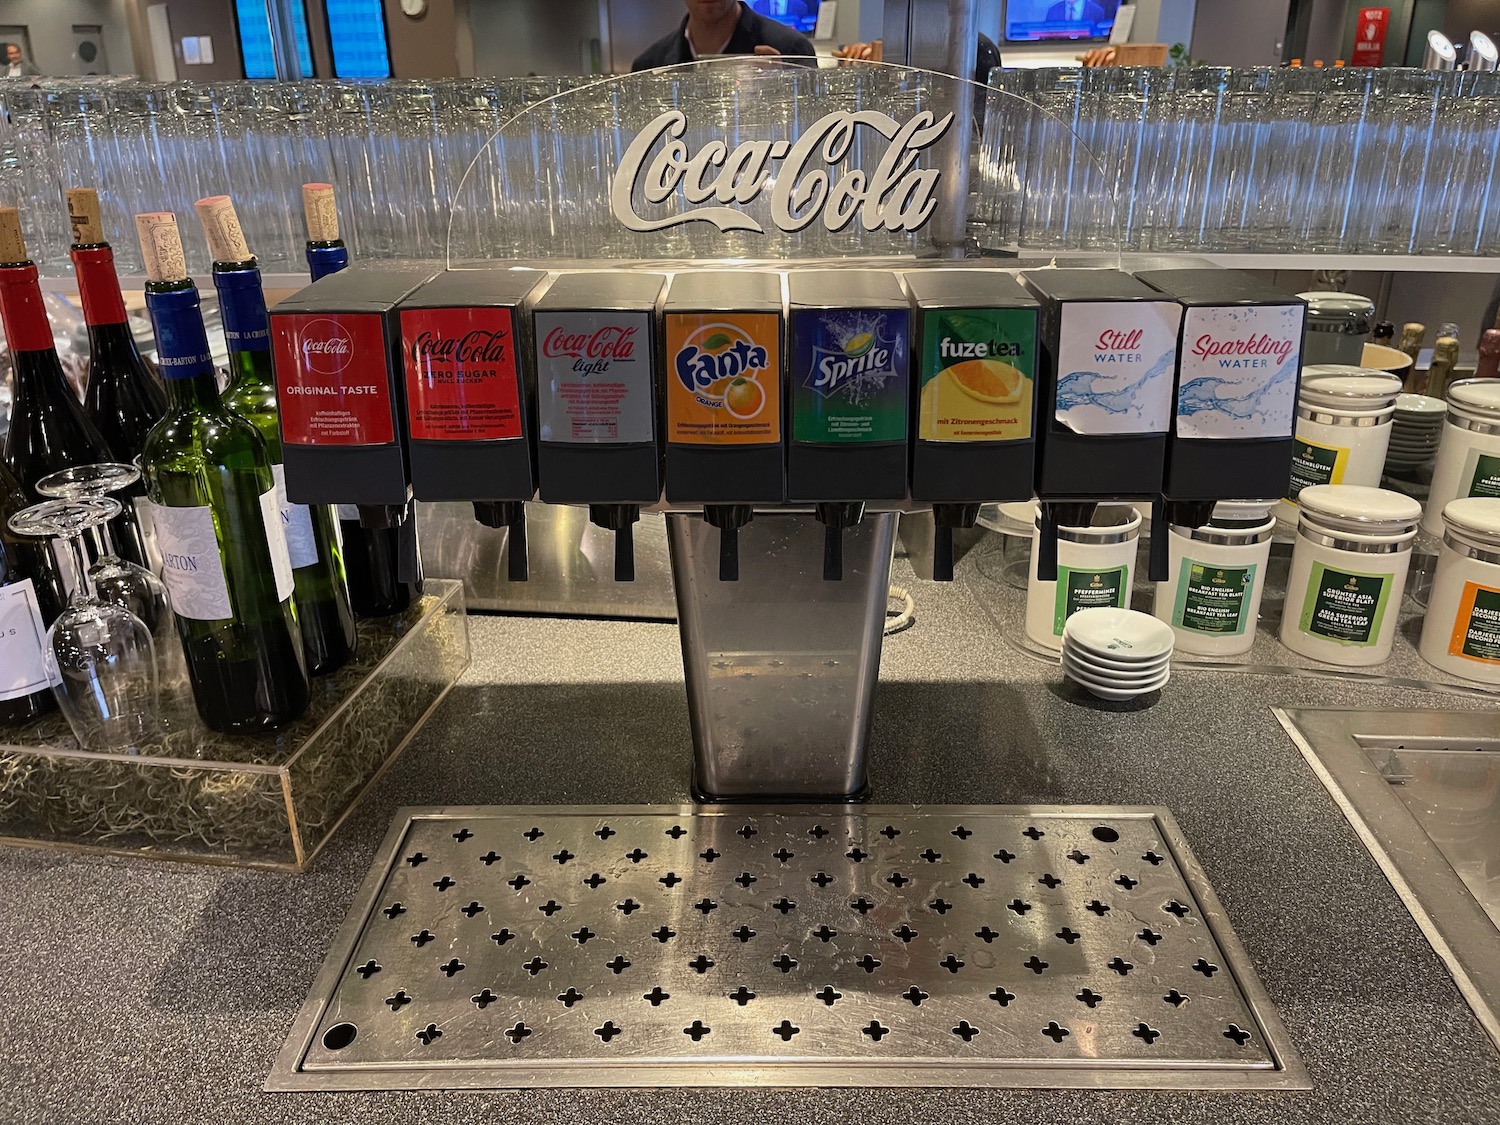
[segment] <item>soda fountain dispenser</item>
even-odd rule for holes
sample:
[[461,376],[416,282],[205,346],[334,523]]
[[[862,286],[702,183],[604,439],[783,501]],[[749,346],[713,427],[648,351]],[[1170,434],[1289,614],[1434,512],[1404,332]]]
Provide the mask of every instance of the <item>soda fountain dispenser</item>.
[[754,504],[779,505],[787,498],[783,440],[783,300],[781,275],[771,271],[684,271],[673,276],[663,304],[666,442],[665,493],[668,503],[703,503],[705,521],[720,532],[719,579],[739,579],[738,530],[751,521]]
[[[1046,582],[1056,579],[1057,527],[1089,525],[1097,502],[1118,499],[1149,500],[1158,526],[1163,515],[1162,494],[1182,307],[1174,300],[1119,270],[1068,268],[1026,272],[1023,281],[1040,300],[1041,365],[1038,372],[1039,434],[1036,493],[1042,505],[1038,547],[1038,576]],[[1153,536],[1150,577],[1154,580],[1166,580],[1166,535]]]
[[953,530],[974,527],[982,502],[1028,501],[1033,493],[1036,454],[1035,393],[1038,302],[1008,273],[991,269],[930,269],[908,271],[904,279],[912,301],[914,356],[917,368],[911,474],[912,500],[932,504],[935,529],[933,579],[945,582],[953,578]]
[[436,276],[404,299],[399,310],[411,479],[414,496],[421,501],[470,501],[482,525],[507,528],[508,578],[514,582],[528,579],[525,503],[536,493],[535,440],[535,377],[529,343],[529,299],[547,276],[539,271],[517,268],[449,271]]
[[909,304],[898,277],[889,271],[866,269],[800,270],[788,274],[791,431],[787,462],[787,499],[813,503],[817,520],[825,526],[824,579],[837,581],[842,575],[843,532],[861,520],[866,502],[903,501],[907,495],[907,425],[909,406]]
[[537,377],[539,494],[545,503],[588,504],[591,522],[615,532],[615,580],[634,581],[633,530],[642,506],[657,503],[662,493],[662,454],[654,317],[665,281],[663,273],[597,272],[562,275],[534,305],[532,336]]
[[404,520],[411,494],[406,454],[402,444],[404,401],[397,379],[400,369],[400,333],[396,310],[402,299],[435,274],[432,268],[352,268],[327,276],[276,305],[270,318],[288,500],[303,504],[356,504],[364,527],[396,527]]

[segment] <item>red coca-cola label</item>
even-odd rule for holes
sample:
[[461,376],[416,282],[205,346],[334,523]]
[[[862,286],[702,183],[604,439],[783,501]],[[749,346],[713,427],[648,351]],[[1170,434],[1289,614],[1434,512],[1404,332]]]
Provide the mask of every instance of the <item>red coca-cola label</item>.
[[415,440],[516,440],[523,436],[512,313],[504,307],[410,309],[401,312],[401,323],[409,433]]
[[396,440],[384,331],[378,314],[272,314],[271,329],[283,442],[291,444],[319,446],[385,445]]
[[91,327],[126,323],[127,317],[111,249],[106,244],[85,249],[73,249],[71,253],[85,320]]

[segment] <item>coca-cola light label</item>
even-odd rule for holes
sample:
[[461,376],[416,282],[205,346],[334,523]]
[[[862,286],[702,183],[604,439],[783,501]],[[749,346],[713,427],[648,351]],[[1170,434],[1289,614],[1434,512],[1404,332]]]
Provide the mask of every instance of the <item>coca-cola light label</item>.
[[537,360],[539,437],[543,442],[640,444],[654,441],[655,397],[653,393],[650,315],[642,311],[538,311],[535,315],[535,343]]
[[1300,305],[1276,306],[1214,306],[1189,308],[1185,315],[1176,406],[1176,434],[1188,438],[1286,438],[1294,433],[1296,394],[1305,308]]
[[1062,308],[1055,394],[1055,418],[1069,429],[1082,434],[1161,434],[1170,429],[1181,307],[1174,301],[1066,302]]

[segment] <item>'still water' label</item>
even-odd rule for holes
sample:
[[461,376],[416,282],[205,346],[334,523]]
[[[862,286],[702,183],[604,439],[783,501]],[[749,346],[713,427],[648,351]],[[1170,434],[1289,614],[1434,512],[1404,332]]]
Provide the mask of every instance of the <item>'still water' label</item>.
[[1245,609],[1248,594],[1254,587],[1257,565],[1236,568],[1220,567],[1183,558],[1172,618],[1172,625],[1203,634],[1219,636],[1239,636],[1246,631]]
[[273,470],[282,526],[292,569],[298,569],[315,564],[318,560],[317,546],[313,530],[311,510],[307,505],[293,504],[286,499],[285,475],[284,464],[275,464]]
[[650,444],[654,439],[655,402],[652,384],[651,316],[644,312],[612,311],[536,312],[535,317],[539,437],[541,441],[585,444],[606,443]]
[[1482,454],[1475,450],[1470,452],[1461,480],[1467,481],[1467,488],[1460,492],[1460,496],[1473,497],[1500,498],[1500,456]]
[[288,545],[281,514],[281,500],[279,490],[274,487],[260,496],[260,503],[275,580],[278,601],[286,601],[293,594],[294,582]]
[[30,579],[22,579],[0,587],[0,702],[27,696],[50,687],[52,680],[47,671],[44,650],[47,633],[36,599],[34,585]]
[[1337,484],[1342,481],[1350,451],[1343,447],[1325,446],[1299,438],[1295,442],[1291,465],[1289,485],[1286,499],[1295,501],[1304,488],[1324,484]]
[[667,442],[680,444],[733,446],[778,444],[782,439],[780,317],[773,313],[716,312],[712,313],[668,313],[665,317]]
[[1299,623],[1302,632],[1354,647],[1369,647],[1378,641],[1382,621],[1387,610],[1392,576],[1345,572],[1313,563]]
[[1059,565],[1054,612],[1053,634],[1060,637],[1067,619],[1080,610],[1102,607],[1125,608],[1130,587],[1130,568],[1126,566],[1104,569],[1075,569]]
[[1076,434],[1159,434],[1168,432],[1173,414],[1173,390],[1182,307],[1173,301],[1120,301],[1116,302],[1067,302],[1062,306],[1054,407],[1056,420]]
[[921,440],[948,442],[988,442],[1029,440],[1033,434],[1036,315],[1034,309],[936,309],[923,313],[917,434]]
[[173,611],[180,616],[195,620],[225,620],[234,616],[212,511],[208,506],[179,507],[157,504],[153,506],[153,519],[158,546],[163,558],[162,578],[169,591]]
[[1300,366],[1304,306],[1228,306],[1188,308],[1185,313],[1176,400],[1176,433],[1177,437],[1219,439],[1286,438],[1294,431],[1297,377]]
[[793,441],[819,443],[864,443],[905,441],[909,395],[909,311],[850,309],[845,310],[797,310],[792,313]]
[[520,439],[523,433],[512,310],[496,307],[410,309],[400,313],[410,437],[420,440],[483,440]]
[[1449,654],[1487,665],[1500,665],[1500,590],[1483,586],[1473,582],[1466,582],[1463,588],[1448,650]]

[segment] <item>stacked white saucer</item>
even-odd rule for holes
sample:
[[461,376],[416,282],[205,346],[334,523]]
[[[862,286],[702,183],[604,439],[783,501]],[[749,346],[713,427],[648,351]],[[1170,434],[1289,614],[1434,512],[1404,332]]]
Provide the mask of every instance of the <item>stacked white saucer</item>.
[[1063,630],[1061,659],[1066,677],[1102,699],[1121,701],[1154,692],[1168,683],[1175,635],[1170,626],[1149,614],[1125,609],[1103,607],[1080,610],[1067,619]]
[[1405,393],[1397,396],[1385,466],[1392,469],[1405,469],[1416,468],[1431,462],[1436,456],[1447,408],[1444,400],[1429,396]]

